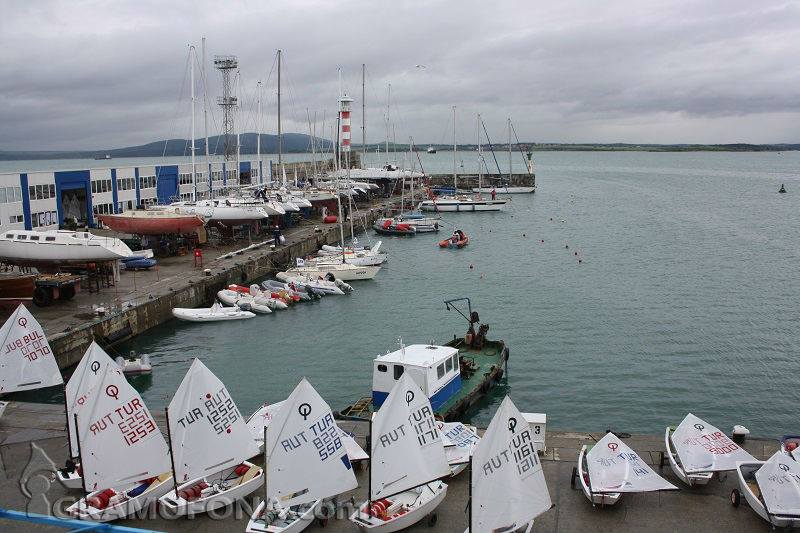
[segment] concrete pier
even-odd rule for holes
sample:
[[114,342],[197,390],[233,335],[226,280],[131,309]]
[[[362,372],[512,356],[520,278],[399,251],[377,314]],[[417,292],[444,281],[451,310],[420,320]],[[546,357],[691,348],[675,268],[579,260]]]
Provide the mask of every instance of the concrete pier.
[[[581,491],[570,487],[570,478],[581,446],[602,438],[602,432],[593,433],[547,431],[548,450],[541,459],[554,507],[536,520],[534,531],[555,533],[596,532],[700,532],[715,531],[737,533],[769,531],[770,525],[760,518],[743,501],[739,508],[733,508],[729,501],[730,491],[738,485],[734,472],[724,474],[704,487],[690,488],[680,483],[666,465],[659,473],[678,487],[679,491],[625,495],[617,505],[609,507],[592,507]],[[68,491],[50,478],[53,467],[62,465],[68,454],[63,405],[11,403],[0,421],[0,498],[1,507],[30,512],[45,513],[63,509],[81,496],[81,491]],[[127,519],[114,524],[160,531],[201,533],[205,532],[244,531],[250,512],[262,491],[257,491],[242,504],[229,507],[216,513],[216,519],[208,515],[198,515],[192,519],[184,518],[170,519],[153,510],[147,518]],[[468,470],[446,481],[449,485],[447,497],[437,510],[438,522],[430,529],[423,520],[407,531],[429,531],[433,533],[462,533],[467,526]],[[338,500],[345,502],[338,517],[331,519],[324,530],[315,522],[307,531],[354,532],[356,527],[345,518],[351,509],[350,498],[359,503],[365,499],[368,484],[366,467],[357,470],[359,487]],[[625,441],[659,472],[660,453],[664,450],[663,435],[634,435]],[[777,440],[750,438],[744,447],[757,458],[766,459],[779,448]],[[339,426],[355,435],[356,440],[364,447],[367,428],[366,423],[341,421]],[[17,533],[31,531],[30,525],[0,520],[0,531]],[[162,411],[153,413],[163,430],[165,421]],[[262,465],[261,458],[253,460]]]

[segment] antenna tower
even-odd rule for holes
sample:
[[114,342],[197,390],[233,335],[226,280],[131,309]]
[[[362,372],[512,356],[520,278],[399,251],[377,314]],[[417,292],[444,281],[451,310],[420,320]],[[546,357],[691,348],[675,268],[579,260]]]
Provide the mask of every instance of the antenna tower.
[[234,133],[234,126],[235,114],[238,104],[238,100],[236,96],[232,94],[232,86],[233,82],[231,73],[238,68],[238,60],[236,56],[215,56],[214,61],[215,68],[220,71],[222,78],[222,82],[223,96],[217,98],[218,105],[222,108],[223,114],[224,156],[226,161],[236,160],[237,152],[236,140]]

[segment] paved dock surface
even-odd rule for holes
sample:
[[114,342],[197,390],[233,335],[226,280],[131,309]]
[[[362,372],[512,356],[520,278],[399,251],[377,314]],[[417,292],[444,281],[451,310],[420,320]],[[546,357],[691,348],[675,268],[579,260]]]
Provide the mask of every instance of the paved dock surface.
[[[668,466],[659,472],[678,487],[679,491],[627,495],[615,506],[593,508],[581,491],[570,488],[570,478],[581,446],[601,437],[603,433],[547,432],[548,451],[543,456],[544,471],[555,507],[536,520],[534,532],[691,532],[712,531],[737,532],[770,531],[770,525],[760,518],[744,503],[736,510],[729,502],[730,491],[738,485],[734,473],[724,474],[705,487],[690,489],[675,478]],[[82,495],[79,491],[68,491],[56,482],[49,482],[52,467],[62,465],[68,454],[62,405],[11,403],[0,422],[0,507],[47,514],[49,507],[64,508]],[[157,515],[151,518],[120,521],[116,524],[159,531],[190,532],[244,531],[254,497],[260,496],[258,491],[242,506],[235,506],[218,511],[219,519],[215,520],[204,514],[192,518],[166,519]],[[468,472],[449,480],[447,497],[437,510],[438,522],[431,528],[423,521],[407,531],[462,532],[467,527]],[[657,470],[663,446],[663,435],[634,435],[625,441]],[[756,458],[765,459],[778,449],[778,441],[769,439],[749,439],[745,446]],[[359,488],[339,499],[344,503],[351,499],[360,502],[366,497],[367,469],[357,470]],[[342,513],[340,518],[330,520],[324,532],[354,532],[356,527]],[[0,532],[46,531],[53,529],[0,520]],[[344,421],[339,426],[355,435],[358,442],[363,445],[367,427],[364,423]],[[313,523],[307,531],[324,531],[319,524]],[[164,419],[153,413],[163,428]]]

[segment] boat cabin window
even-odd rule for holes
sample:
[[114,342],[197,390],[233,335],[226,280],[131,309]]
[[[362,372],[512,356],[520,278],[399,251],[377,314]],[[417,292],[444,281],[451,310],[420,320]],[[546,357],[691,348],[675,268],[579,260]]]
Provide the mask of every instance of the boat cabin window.
[[17,235],[17,239],[20,240],[26,240],[27,238],[27,236],[25,235]]
[[453,366],[453,368],[458,369],[459,369],[459,365],[458,354],[456,354],[452,356]]
[[34,241],[38,241],[39,240],[39,236],[30,236],[30,240]]
[[437,378],[440,379],[444,376],[445,372],[445,364],[443,363],[437,366]]
[[387,366],[382,364],[379,364],[377,367],[378,371],[381,372],[387,372]]
[[6,238],[13,238],[13,234],[6,234]]
[[44,238],[46,239],[44,240],[49,241],[55,241],[56,239],[56,237],[52,236],[48,236]]
[[448,358],[446,362],[446,372],[450,373],[453,369],[453,362],[451,358]]
[[402,365],[394,365],[393,368],[394,379],[397,380],[403,375],[404,371],[404,366]]

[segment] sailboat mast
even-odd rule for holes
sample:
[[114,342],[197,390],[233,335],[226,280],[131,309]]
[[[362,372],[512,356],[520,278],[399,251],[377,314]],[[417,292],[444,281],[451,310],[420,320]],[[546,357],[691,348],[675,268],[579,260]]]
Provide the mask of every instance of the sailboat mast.
[[371,468],[373,460],[373,448],[372,444],[373,438],[373,421],[370,415],[369,426],[369,446],[370,450],[369,452],[370,456],[368,466],[368,487],[367,508],[367,512],[368,516],[372,516],[371,514],[372,492],[372,468]]
[[452,106],[453,112],[453,170],[454,188],[457,192],[457,155],[456,132],[456,106]]
[[257,114],[256,118],[257,132],[256,146],[257,150],[257,161],[260,174],[261,170],[261,130],[261,118],[262,114],[261,101],[261,92],[262,82],[258,80],[257,87]]
[[390,126],[390,110],[391,88],[391,84],[388,84],[387,101],[386,129],[386,141],[385,146],[387,166],[389,163],[389,148]]
[[[62,383],[62,390],[63,394],[65,409],[65,416],[67,424],[66,429],[67,433],[67,437],[70,449],[70,457],[72,457],[72,452],[71,441],[72,443],[71,434],[71,429],[70,425],[68,405],[66,389],[66,383]],[[76,433],[76,439],[77,437],[77,426],[75,427]]]
[[473,507],[472,502],[473,484],[472,480],[473,468],[473,458],[470,454],[469,463],[469,522],[468,520],[469,526],[468,532],[472,533],[474,531],[473,526]]
[[508,182],[509,186],[511,182],[512,166],[512,161],[511,138],[511,120],[509,116],[508,121],[508,155],[509,165]]
[[82,486],[84,493],[89,494],[86,488],[85,479],[85,475],[86,469],[84,460],[81,456],[80,433],[78,430],[78,417],[76,412],[73,416],[76,433],[75,437],[78,450],[78,454],[81,459],[81,467],[82,471],[81,476],[81,480]]
[[476,137],[478,157],[478,195],[480,195],[480,190],[482,187],[482,175],[483,171],[482,164],[483,160],[482,155],[482,147],[480,133],[481,117],[479,113],[477,116],[476,133]]
[[[204,128],[206,165],[210,164],[208,132],[207,107],[206,66],[206,53],[205,44],[206,40],[204,36],[202,39],[202,57],[201,74],[203,82],[203,93],[204,99],[203,106]],[[209,191],[209,198],[210,196],[210,189]],[[209,183],[210,181],[210,175],[209,177]]]
[[409,148],[411,162],[410,183],[410,200],[412,208],[411,209],[412,213],[414,210],[414,170],[415,166],[413,157],[414,151],[414,144],[413,137],[409,137],[409,142],[410,150]]
[[[349,217],[350,221],[351,237],[351,245],[355,238],[354,233],[354,209],[352,199],[352,195],[348,195]],[[350,158],[350,152],[348,149],[345,153],[347,168],[347,177],[348,185],[351,181]],[[345,256],[344,243],[342,243],[343,251],[343,263],[346,263]]]
[[278,164],[279,168],[282,168],[282,140],[281,117],[281,65],[282,51],[279,49],[277,53],[277,121],[278,143]]
[[366,123],[365,116],[366,118],[365,93],[365,64],[362,64],[362,153],[361,168],[365,168],[366,148]]
[[169,418],[169,408],[165,407],[165,412],[167,431],[168,446],[173,477],[174,487],[176,498],[178,498],[178,485],[176,472],[173,452],[173,448],[171,438],[171,434]]
[[191,158],[193,193],[193,200],[197,199],[196,166],[195,131],[195,70],[196,50],[194,46],[189,46],[190,66],[191,105]]
[[268,452],[267,445],[268,447],[267,438],[268,426],[264,425],[264,432],[263,436],[264,440],[264,502],[264,515],[266,519],[268,509],[268,474],[267,476],[268,468]]

